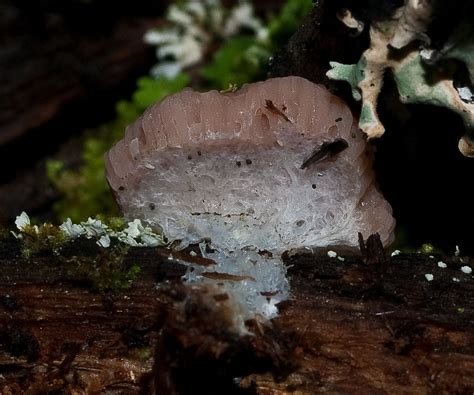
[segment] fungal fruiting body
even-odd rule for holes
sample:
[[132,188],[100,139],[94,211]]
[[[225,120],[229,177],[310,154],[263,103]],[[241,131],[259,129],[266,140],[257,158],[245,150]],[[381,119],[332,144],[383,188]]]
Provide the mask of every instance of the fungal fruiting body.
[[[223,94],[216,91],[201,93],[189,90],[170,96],[149,108],[135,123],[128,127],[124,139],[117,143],[106,155],[107,178],[125,217],[145,219],[153,228],[161,230],[169,241],[181,240],[181,247],[211,239],[214,251],[209,254],[203,246],[201,254],[217,262],[212,272],[229,273],[237,277],[227,282],[233,289],[251,287],[254,295],[273,294],[273,302],[287,297],[288,289],[280,254],[286,250],[308,247],[323,247],[331,245],[357,245],[359,231],[365,237],[377,231],[386,245],[392,240],[394,223],[390,207],[375,187],[371,159],[365,140],[347,106],[324,88],[299,77],[284,77],[247,85],[237,92]],[[192,280],[208,278],[209,268],[196,267],[187,277]],[[247,300],[254,310],[265,315],[262,309],[273,311],[269,303],[261,305]]]

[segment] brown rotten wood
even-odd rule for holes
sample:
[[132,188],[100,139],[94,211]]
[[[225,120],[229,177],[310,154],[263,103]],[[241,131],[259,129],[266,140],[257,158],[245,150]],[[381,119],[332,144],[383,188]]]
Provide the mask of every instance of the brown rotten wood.
[[[228,311],[209,308],[198,291],[179,282],[184,267],[169,258],[167,249],[131,249],[124,263],[141,265],[141,276],[129,290],[104,293],[94,292],[87,281],[73,275],[59,264],[57,256],[45,255],[26,262],[16,256],[19,247],[13,243],[1,249],[0,312],[0,384],[2,393],[30,393],[58,389],[91,393],[138,393],[155,389],[157,393],[250,393],[265,394],[298,393],[471,393],[474,389],[474,286],[472,276],[459,270],[462,265],[474,265],[468,258],[448,258],[445,270],[436,264],[443,257],[404,253],[394,257],[381,255],[375,239],[364,243],[364,258],[359,253],[338,251],[345,261],[328,257],[324,250],[314,254],[307,253],[286,257],[292,284],[292,299],[280,306],[282,314],[267,327],[249,322],[253,336],[236,337],[229,328]],[[104,260],[94,246],[80,244],[63,250],[61,257],[90,257]],[[427,281],[425,273],[433,273],[434,281]],[[157,281],[163,284],[160,290],[155,287]]]

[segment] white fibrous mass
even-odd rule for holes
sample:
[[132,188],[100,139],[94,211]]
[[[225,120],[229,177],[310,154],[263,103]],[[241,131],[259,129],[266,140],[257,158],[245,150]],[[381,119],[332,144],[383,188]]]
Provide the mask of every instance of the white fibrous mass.
[[[210,240],[215,251],[210,258],[217,262],[218,271],[244,277],[240,280],[221,281],[253,312],[271,318],[276,310],[275,303],[288,297],[288,286],[280,256],[283,251],[305,247],[357,246],[359,231],[365,237],[378,231],[384,244],[389,244],[393,237],[394,220],[389,205],[375,187],[372,159],[366,142],[347,106],[324,88],[299,77],[284,77],[248,85],[233,93],[183,91],[153,105],[133,124],[128,127],[124,138],[106,154],[107,179],[125,216],[144,220],[153,228],[162,232],[169,241],[179,240],[182,247]],[[197,268],[185,277],[190,281],[209,281]]]

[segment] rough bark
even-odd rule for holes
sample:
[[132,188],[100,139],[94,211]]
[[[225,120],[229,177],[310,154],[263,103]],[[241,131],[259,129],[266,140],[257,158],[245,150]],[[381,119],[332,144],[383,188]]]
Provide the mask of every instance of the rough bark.
[[[208,309],[193,290],[178,283],[184,267],[169,259],[166,249],[131,249],[124,265],[139,263],[142,269],[140,277],[129,290],[101,293],[92,291],[89,282],[74,275],[58,261],[73,257],[93,258],[100,262],[102,253],[91,247],[66,248],[59,257],[46,254],[26,262],[17,257],[19,245],[12,243],[2,246],[0,293],[0,364],[2,393],[36,393],[41,390],[96,391],[103,393],[136,393],[151,391],[181,394],[200,393],[322,393],[471,393],[474,389],[474,286],[472,275],[463,273],[459,267],[474,264],[472,260],[457,257],[444,259],[449,267],[442,269],[436,263],[445,257],[408,253],[386,258],[376,241],[368,242],[363,255],[338,252],[345,259],[330,258],[323,252],[286,257],[292,284],[292,299],[280,306],[281,315],[268,326],[249,323],[255,335],[239,337],[229,331],[225,312]],[[156,281],[169,283],[159,291],[155,285]],[[434,274],[433,282],[426,279],[426,273]]]

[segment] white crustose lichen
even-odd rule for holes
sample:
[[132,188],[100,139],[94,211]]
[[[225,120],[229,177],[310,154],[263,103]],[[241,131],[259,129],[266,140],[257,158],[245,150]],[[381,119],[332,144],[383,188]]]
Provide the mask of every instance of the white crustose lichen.
[[439,261],[437,264],[439,268],[446,268],[447,266],[447,264],[442,261]]
[[471,274],[472,272],[472,268],[469,266],[462,266],[461,269],[462,272],[466,274]]

